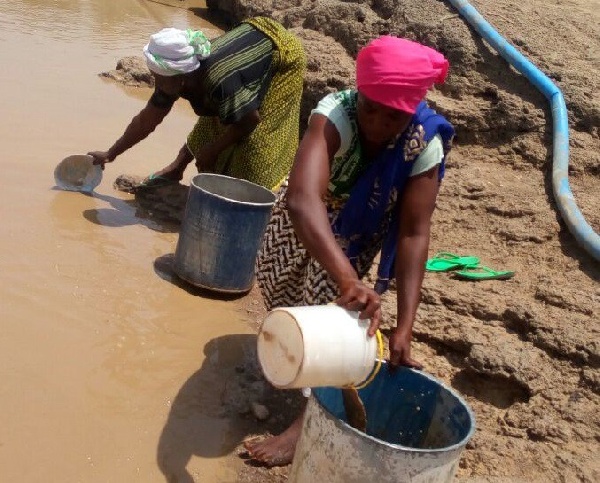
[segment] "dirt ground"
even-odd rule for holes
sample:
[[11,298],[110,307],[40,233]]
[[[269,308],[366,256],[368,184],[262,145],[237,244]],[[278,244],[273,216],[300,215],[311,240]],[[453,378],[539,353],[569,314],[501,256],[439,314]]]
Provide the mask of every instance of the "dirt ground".
[[[452,61],[448,82],[429,96],[430,103],[452,121],[458,132],[434,217],[430,254],[442,251],[479,256],[484,264],[494,268],[516,270],[516,276],[509,281],[462,282],[447,274],[426,274],[414,334],[414,356],[424,364],[426,370],[461,392],[476,413],[477,431],[463,455],[457,477],[460,482],[539,481],[600,482],[600,284],[600,264],[580,248],[559,217],[551,186],[552,154],[552,118],[546,99],[481,40],[446,2],[434,0],[313,1],[279,0],[208,0],[210,8],[220,8],[234,20],[250,15],[269,15],[281,21],[303,40],[309,59],[303,108],[303,124],[311,106],[326,92],[353,84],[353,59],[359,47],[382,32],[409,37],[437,48]],[[471,2],[502,34],[558,85],[566,97],[570,128],[570,184],[579,207],[594,230],[600,232],[600,80],[600,0],[478,0]],[[261,383],[261,402],[271,415],[256,424],[256,433],[279,431],[298,407],[297,393],[277,394]],[[284,482],[288,468],[267,469],[245,466],[239,481]],[[258,293],[254,291],[240,301],[240,308],[255,327],[265,313]],[[386,328],[395,325],[395,294],[392,290],[384,298]],[[185,188],[162,208],[177,220]],[[239,378],[257,379],[255,370],[240,369]]]

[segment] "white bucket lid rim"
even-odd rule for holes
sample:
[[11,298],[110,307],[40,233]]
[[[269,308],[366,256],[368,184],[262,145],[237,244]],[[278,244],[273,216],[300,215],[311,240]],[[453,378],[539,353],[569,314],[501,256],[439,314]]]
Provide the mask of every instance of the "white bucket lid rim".
[[[266,377],[273,385],[279,388],[284,389],[291,386],[301,373],[304,362],[304,337],[297,319],[294,314],[284,309],[273,309],[265,318],[261,325],[258,336],[258,356],[259,362]],[[261,335],[263,340],[266,332],[265,327],[281,313],[294,323],[295,334],[299,336],[298,342],[299,342],[298,348],[300,349],[299,360],[300,362],[289,376],[282,380],[277,380],[277,378],[270,369],[268,362],[264,359],[264,355],[262,350]]]

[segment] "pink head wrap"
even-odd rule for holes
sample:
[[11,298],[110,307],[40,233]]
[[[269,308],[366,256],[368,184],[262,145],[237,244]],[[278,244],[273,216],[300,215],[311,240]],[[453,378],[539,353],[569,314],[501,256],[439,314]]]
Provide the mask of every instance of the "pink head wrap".
[[392,36],[382,36],[372,41],[359,52],[356,63],[356,78],[358,90],[371,100],[393,108],[410,113],[414,113],[418,104],[423,100],[428,90],[436,83],[444,83],[449,66],[448,61],[442,54],[431,48],[409,40]]

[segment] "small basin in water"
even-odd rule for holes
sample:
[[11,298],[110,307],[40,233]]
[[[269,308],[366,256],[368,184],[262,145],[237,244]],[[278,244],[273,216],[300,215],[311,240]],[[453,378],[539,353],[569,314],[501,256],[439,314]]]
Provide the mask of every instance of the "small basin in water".
[[61,161],[56,167],[54,171],[54,176],[56,184],[59,188],[69,191],[92,192],[100,183],[102,179],[102,168],[98,165],[93,165],[93,157],[89,155],[71,155]]

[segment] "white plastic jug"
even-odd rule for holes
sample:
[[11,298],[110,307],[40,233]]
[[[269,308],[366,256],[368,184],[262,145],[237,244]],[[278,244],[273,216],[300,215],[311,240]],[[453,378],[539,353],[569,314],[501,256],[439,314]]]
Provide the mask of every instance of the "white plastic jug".
[[292,388],[357,385],[366,380],[373,371],[377,361],[378,338],[367,336],[369,320],[359,320],[357,312],[350,312],[336,305],[277,308],[270,312],[263,321],[258,336],[258,358],[266,379],[277,388]]

